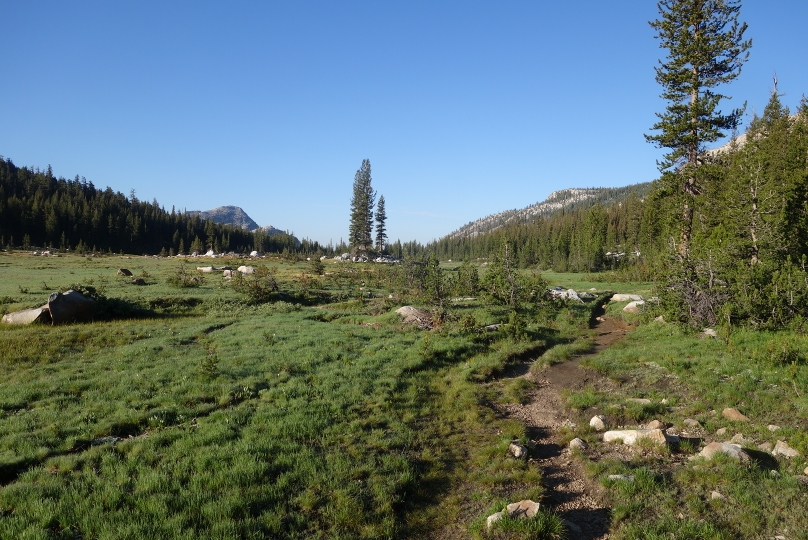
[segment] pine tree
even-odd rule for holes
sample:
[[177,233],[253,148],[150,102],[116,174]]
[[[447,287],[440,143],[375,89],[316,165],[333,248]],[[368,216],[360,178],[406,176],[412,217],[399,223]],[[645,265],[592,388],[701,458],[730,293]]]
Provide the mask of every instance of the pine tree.
[[365,251],[372,247],[373,217],[373,211],[376,194],[372,188],[371,167],[369,160],[364,159],[359,170],[355,174],[351,204],[351,211],[349,229],[349,243],[353,249]]
[[386,220],[385,199],[383,195],[379,197],[379,199],[375,215],[376,223],[376,249],[380,254],[384,252],[387,239],[386,228]]
[[748,56],[751,40],[742,40],[748,25],[737,23],[741,4],[736,0],[661,0],[658,4],[661,18],[650,23],[660,41],[660,47],[668,50],[667,58],[655,68],[657,82],[663,86],[662,98],[668,101],[665,113],[657,113],[659,120],[652,128],[659,134],[645,136],[648,141],[670,150],[659,165],[665,183],[680,197],[681,219],[678,252],[681,259],[688,260],[696,199],[704,190],[699,170],[705,156],[705,143],[714,142],[736,128],[743,112],[743,108],[733,110],[726,115],[717,109],[720,101],[728,96],[717,93],[713,89],[736,78]]

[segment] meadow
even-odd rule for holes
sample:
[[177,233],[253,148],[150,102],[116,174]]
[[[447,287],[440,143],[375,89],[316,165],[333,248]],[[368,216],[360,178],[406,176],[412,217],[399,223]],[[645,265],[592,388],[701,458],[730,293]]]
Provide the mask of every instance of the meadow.
[[[0,538],[379,538],[428,537],[447,519],[465,521],[455,490],[460,484],[482,486],[466,494],[480,512],[508,497],[541,497],[540,474],[523,463],[504,457],[509,441],[525,437],[522,426],[496,417],[487,403],[500,397],[484,384],[516,359],[539,354],[550,344],[569,340],[571,333],[586,327],[588,311],[551,315],[529,324],[530,341],[519,341],[479,330],[483,324],[503,323],[504,312],[473,300],[450,308],[455,320],[428,332],[402,323],[394,310],[410,300],[406,291],[386,286],[380,265],[328,264],[325,277],[311,272],[311,263],[273,259],[251,263],[270,270],[281,288],[272,302],[255,304],[216,274],[197,274],[196,265],[244,263],[238,260],[191,261],[145,257],[97,256],[34,257],[25,253],[0,255],[0,301],[3,312],[41,305],[51,291],[77,288],[101,295],[112,319],[63,326],[0,326],[0,362],[4,372],[0,394]],[[203,281],[184,288],[170,285],[180,276],[200,276]],[[115,272],[122,266],[147,283],[139,287]]]

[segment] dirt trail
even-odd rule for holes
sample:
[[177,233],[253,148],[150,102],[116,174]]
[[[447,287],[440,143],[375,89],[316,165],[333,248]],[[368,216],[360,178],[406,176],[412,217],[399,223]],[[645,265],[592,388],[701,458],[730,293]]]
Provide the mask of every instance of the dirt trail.
[[[530,380],[537,385],[530,402],[525,405],[512,404],[502,407],[504,413],[523,422],[527,428],[527,433],[535,447],[531,454],[534,461],[541,467],[548,492],[547,503],[564,519],[576,524],[581,530],[581,534],[571,534],[569,538],[579,538],[589,540],[609,539],[609,510],[600,501],[601,486],[590,480],[578,460],[571,459],[569,450],[562,446],[559,430],[573,422],[579,424],[588,420],[566,409],[562,391],[594,387],[605,390],[613,388],[616,384],[591,370],[578,366],[582,356],[535,373],[527,370],[520,376]],[[597,317],[594,327],[597,332],[593,351],[586,356],[596,355],[624,337],[630,329],[622,321],[605,317]]]

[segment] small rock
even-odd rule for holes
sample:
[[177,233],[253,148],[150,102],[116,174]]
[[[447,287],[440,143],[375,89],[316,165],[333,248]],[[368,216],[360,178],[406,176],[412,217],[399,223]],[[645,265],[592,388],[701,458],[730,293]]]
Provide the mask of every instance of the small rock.
[[506,510],[511,518],[516,518],[521,519],[534,517],[540,509],[540,503],[529,500],[524,500],[507,505]]
[[500,324],[493,324],[489,325],[486,325],[485,328],[486,331],[495,331],[499,330],[500,326]]
[[717,333],[715,329],[709,328],[705,328],[704,330],[703,328],[703,333],[706,337],[710,337],[717,338]]
[[493,525],[495,523],[500,520],[501,520],[504,515],[504,511],[500,511],[488,516],[487,521],[487,528],[490,529]]
[[780,426],[770,424],[770,425],[767,426],[767,429],[772,432],[776,431],[780,429],[781,429]]
[[666,424],[656,419],[645,425],[645,429],[664,429],[668,426]]
[[741,433],[737,433],[730,439],[729,443],[741,445],[746,444],[751,444],[755,441],[745,438],[745,436]]
[[773,447],[772,443],[768,442],[765,442],[758,445],[757,448],[762,451],[766,452],[771,453]]
[[511,442],[509,445],[508,452],[511,456],[517,459],[526,459],[528,454],[528,448],[516,442]]
[[770,469],[770,475],[775,478],[778,478],[782,475],[776,470],[772,469],[771,471]]
[[641,440],[648,440],[656,444],[666,444],[668,440],[664,431],[660,429],[651,429],[647,430],[623,430],[607,431],[603,437],[604,442],[622,441],[623,444],[632,446],[636,444]]
[[721,437],[727,434],[727,428],[721,428],[717,430],[716,429],[715,435]]
[[687,426],[693,428],[700,428],[702,427],[699,421],[691,418],[687,418],[682,422]]
[[748,422],[750,419],[735,408],[726,408],[722,411],[722,415],[729,420],[738,421]]
[[132,280],[131,283],[133,285],[145,286],[146,284],[145,280],[142,278],[136,278]]
[[573,438],[569,443],[569,448],[574,449],[584,450],[588,448],[588,446],[586,442],[579,438]]
[[778,440],[775,444],[774,448],[772,451],[772,455],[781,455],[787,458],[790,458],[800,456],[800,452],[797,450],[789,446],[786,442]]
[[705,446],[705,447],[698,455],[710,460],[715,455],[719,453],[725,454],[735,459],[743,461],[749,461],[750,457],[739,445],[716,442],[712,442]]
[[794,478],[799,482],[805,486],[808,486],[808,476],[804,475],[798,475],[794,477]]
[[619,474],[613,474],[608,476],[608,479],[614,481],[619,481],[634,482],[635,477],[633,475]]
[[719,492],[717,491],[712,491],[710,495],[710,497],[712,500],[721,499],[725,499],[725,496]]
[[808,475],[808,467],[806,467],[803,472],[804,472],[805,475]]
[[592,417],[589,423],[590,427],[591,427],[597,431],[602,431],[606,429],[607,425],[607,421],[605,417],[601,415],[597,415]]
[[664,323],[665,321],[663,316],[661,315],[659,316],[657,316],[654,320],[655,322],[659,322]]
[[643,405],[649,405],[653,402],[649,399],[645,398],[627,398],[626,401]]

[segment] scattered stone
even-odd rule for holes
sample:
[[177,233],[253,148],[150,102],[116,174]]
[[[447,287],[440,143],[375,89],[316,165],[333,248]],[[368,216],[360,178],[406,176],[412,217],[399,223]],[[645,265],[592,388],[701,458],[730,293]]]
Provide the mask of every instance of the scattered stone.
[[509,445],[508,452],[511,456],[517,459],[526,459],[528,455],[528,448],[516,442],[511,442]]
[[623,312],[628,313],[640,313],[645,302],[641,300],[633,301],[627,304],[622,310]]
[[396,313],[403,317],[403,322],[411,324],[415,324],[422,329],[427,329],[432,327],[432,316],[429,312],[410,306],[404,306],[396,310]]
[[653,402],[649,399],[645,398],[627,398],[626,401],[643,405],[649,405]]
[[718,338],[718,335],[715,329],[709,328],[704,328],[702,334],[706,337]]
[[237,271],[244,275],[251,275],[255,273],[255,268],[252,266],[246,266],[242,265],[237,268]]
[[611,301],[618,302],[642,301],[643,299],[642,295],[632,294],[616,294],[611,297]]
[[797,457],[800,456],[800,452],[797,450],[791,447],[784,441],[778,440],[775,444],[774,448],[772,451],[772,455],[781,455],[787,458]]
[[197,267],[197,271],[199,271],[205,273],[212,273],[213,271],[213,266],[207,266],[203,267]]
[[601,415],[597,415],[592,417],[589,423],[590,427],[594,429],[599,432],[605,430],[607,426],[607,419]]
[[663,429],[667,428],[667,424],[656,419],[645,425],[645,429]]
[[766,452],[771,453],[773,447],[772,443],[768,442],[765,442],[758,445],[757,448],[762,451]]
[[726,435],[727,431],[727,428],[723,427],[724,428],[719,428],[715,433],[716,436],[722,436]]
[[521,519],[534,517],[538,512],[540,508],[540,503],[529,500],[524,500],[506,505],[506,511],[511,518],[516,518]]
[[586,442],[579,438],[573,438],[569,443],[569,448],[572,449],[584,450],[588,448],[588,446]]
[[133,275],[131,271],[125,268],[121,268],[117,270],[117,275],[122,276],[130,277]]
[[774,432],[780,429],[781,429],[780,426],[770,424],[770,425],[767,426],[767,429],[772,432]]
[[661,315],[654,318],[655,323],[656,322],[664,323],[665,321],[663,316]]
[[717,500],[715,499],[723,500],[727,498],[724,495],[717,491],[712,491],[710,495],[711,500]]
[[701,428],[702,426],[699,421],[691,418],[686,418],[683,422],[685,426],[687,426],[693,428]]
[[743,461],[750,461],[750,456],[741,447],[735,444],[722,443],[718,442],[712,442],[705,446],[705,447],[698,455],[710,460],[716,454],[721,453],[729,456],[729,457]]
[[232,270],[224,270],[223,273],[223,277],[226,278],[232,278],[233,272]]
[[146,284],[145,280],[142,278],[136,278],[131,281],[131,285],[145,286]]
[[729,420],[738,421],[748,422],[750,419],[735,408],[726,408],[722,410],[722,415]]
[[752,444],[755,442],[751,439],[747,439],[742,433],[736,433],[729,441],[730,444],[736,444],[740,445],[747,444]]
[[489,324],[491,325],[486,325],[485,328],[486,331],[495,331],[499,330],[500,326],[500,324]]
[[487,529],[489,529],[490,530],[492,526],[504,516],[504,511],[500,511],[488,516],[487,521]]
[[607,431],[603,437],[604,442],[622,441],[623,444],[632,446],[636,444],[641,440],[648,440],[656,444],[666,444],[668,440],[663,429],[654,429],[646,430],[640,429],[638,430],[623,430]]
[[613,474],[608,476],[608,479],[614,481],[619,481],[634,482],[635,478],[634,475],[618,474]]

